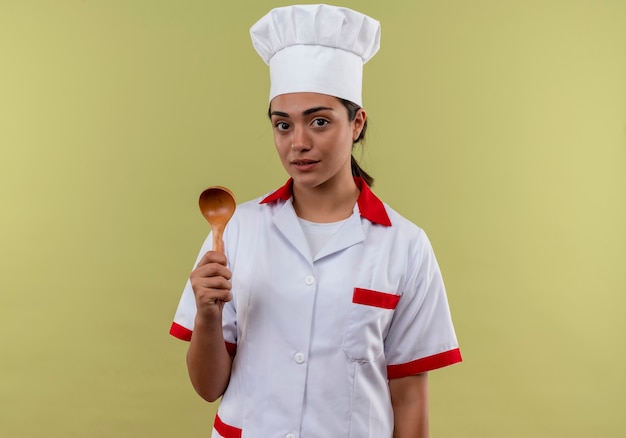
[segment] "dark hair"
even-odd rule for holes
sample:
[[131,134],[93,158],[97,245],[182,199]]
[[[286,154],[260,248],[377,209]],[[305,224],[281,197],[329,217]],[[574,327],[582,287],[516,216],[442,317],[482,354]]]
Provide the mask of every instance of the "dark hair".
[[[374,182],[374,178],[362,169],[352,154],[351,159],[351,165],[352,175],[355,177],[361,177],[369,187],[372,187]],[[348,100],[340,98],[337,98],[344,106],[347,110],[348,114],[348,118],[350,122],[354,121],[358,111],[362,107]],[[353,146],[360,142],[363,144],[365,141],[365,136],[368,124],[368,120],[366,119],[358,138],[353,141]],[[271,106],[268,110],[268,117],[271,118]]]
[[[368,186],[372,187],[374,182],[374,178],[361,168],[353,154],[351,157],[351,167],[353,176],[362,178]],[[358,111],[362,107],[346,99],[338,98],[338,99],[348,111],[348,118],[350,122],[354,121]],[[364,144],[368,124],[368,120],[366,119],[358,138],[353,141],[353,146],[358,143]]]

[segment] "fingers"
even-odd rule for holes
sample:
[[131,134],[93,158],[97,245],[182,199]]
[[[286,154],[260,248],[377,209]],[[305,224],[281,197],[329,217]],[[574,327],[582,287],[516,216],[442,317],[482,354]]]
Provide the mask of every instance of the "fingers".
[[217,251],[208,251],[200,260],[197,265],[197,267],[212,263],[217,263],[226,266],[227,264],[227,260],[226,256],[222,253]]
[[190,278],[193,290],[197,293],[203,290],[209,290],[214,291],[215,294],[222,293],[222,291],[230,291],[231,287],[231,283],[226,277],[222,276],[210,276],[212,277],[199,276],[202,274],[197,272],[194,274],[193,272]]
[[198,265],[192,272],[190,276],[191,279],[198,278],[196,279],[209,278],[222,277],[226,280],[230,280],[232,276],[231,272],[227,266],[220,264],[216,262],[210,262],[203,265]]
[[218,305],[220,306],[227,302],[231,301],[233,295],[227,290],[221,290],[218,292],[213,293],[206,290],[200,290],[196,295],[196,307],[198,312],[201,313],[208,307]]
[[201,259],[196,267],[190,275],[190,280],[196,300],[196,306],[199,315],[209,317],[215,317],[220,313],[224,303],[232,300],[231,289],[231,281],[232,274],[227,265],[227,260],[225,256],[215,251],[208,251]]

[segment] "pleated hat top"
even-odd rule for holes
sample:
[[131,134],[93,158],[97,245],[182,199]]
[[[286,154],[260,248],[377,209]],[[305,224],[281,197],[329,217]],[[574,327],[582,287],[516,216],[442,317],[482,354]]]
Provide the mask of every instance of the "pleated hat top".
[[325,94],[345,99],[362,106],[362,89],[363,65],[375,55],[380,47],[380,23],[371,17],[350,9],[322,4],[315,5],[297,5],[273,9],[252,26],[250,30],[253,46],[270,69],[270,101],[278,95],[297,92],[313,92]]

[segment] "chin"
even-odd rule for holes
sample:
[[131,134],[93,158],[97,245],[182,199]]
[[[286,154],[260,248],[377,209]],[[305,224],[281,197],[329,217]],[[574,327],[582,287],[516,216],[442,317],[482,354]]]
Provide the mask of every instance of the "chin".
[[292,179],[293,179],[294,183],[301,187],[306,188],[314,188],[324,183],[325,180],[316,175],[310,174],[298,174],[294,175],[291,175]]

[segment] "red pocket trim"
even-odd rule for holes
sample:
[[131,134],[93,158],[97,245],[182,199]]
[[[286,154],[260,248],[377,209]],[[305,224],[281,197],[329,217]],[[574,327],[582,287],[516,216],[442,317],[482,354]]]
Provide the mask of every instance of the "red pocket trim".
[[372,306],[387,309],[395,309],[399,301],[401,296],[393,294],[358,288],[355,287],[353,295],[353,303]]

